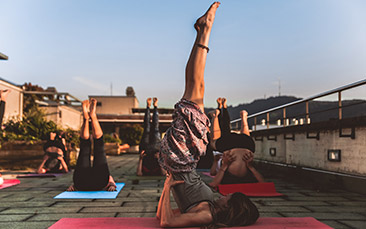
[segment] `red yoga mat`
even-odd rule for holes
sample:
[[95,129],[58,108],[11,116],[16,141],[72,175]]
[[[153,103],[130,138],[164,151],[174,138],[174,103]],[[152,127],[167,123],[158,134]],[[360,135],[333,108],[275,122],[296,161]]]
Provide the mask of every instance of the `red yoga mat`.
[[[119,228],[130,229],[135,228],[160,228],[159,221],[155,218],[127,218],[122,217],[118,218],[63,218],[58,221],[49,228],[52,229],[62,229],[66,228],[71,229],[75,228],[79,229],[100,228],[106,228],[110,229]],[[232,228],[241,228],[245,229],[250,228],[262,229],[266,228],[275,229],[283,229],[287,228],[296,229],[304,228],[319,229],[327,229],[332,228],[324,224],[311,217],[297,218],[288,217],[290,218],[278,218],[270,217],[268,218],[264,217],[259,219],[254,225],[242,227],[229,227]]]
[[283,194],[277,192],[275,188],[275,186],[273,182],[267,182],[265,183],[255,183],[235,184],[231,184],[219,185],[218,188],[220,193],[224,195],[225,195],[236,192],[240,192],[245,194],[248,196],[269,197],[278,196],[282,196]]
[[0,184],[0,189],[1,189],[9,187],[16,185],[17,185],[21,182],[17,179],[7,179],[5,180],[4,178],[4,182],[1,186]]

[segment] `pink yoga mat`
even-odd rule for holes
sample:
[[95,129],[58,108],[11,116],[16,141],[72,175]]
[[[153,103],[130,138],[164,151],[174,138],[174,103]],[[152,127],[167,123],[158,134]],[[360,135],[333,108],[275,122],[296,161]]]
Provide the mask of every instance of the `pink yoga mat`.
[[31,173],[27,174],[23,174],[17,175],[17,178],[28,178],[39,177],[43,178],[44,176],[44,178],[49,177],[56,177],[66,174],[64,173],[48,173],[40,174],[34,173]]
[[7,179],[5,180],[4,178],[4,182],[1,186],[0,184],[0,189],[1,189],[9,187],[16,185],[17,185],[21,182],[17,179]]
[[245,194],[248,196],[272,197],[275,196],[282,196],[283,194],[277,192],[275,188],[275,186],[273,182],[269,182],[265,183],[256,183],[236,184],[231,184],[219,185],[218,189],[221,194],[225,195],[236,192],[240,192]]
[[[79,229],[96,228],[106,228],[110,229],[119,228],[127,229],[134,228],[160,228],[159,221],[155,218],[127,218],[122,217],[118,218],[63,218],[58,221],[49,228],[52,229],[62,229],[66,228],[71,229],[75,228]],[[297,218],[267,218],[259,218],[257,222],[253,225],[244,227],[230,227],[233,228],[254,228],[261,229],[265,228],[276,229],[282,229],[286,228],[297,229],[303,228],[320,229],[327,229],[332,228],[325,224],[320,222],[315,219],[311,217]]]

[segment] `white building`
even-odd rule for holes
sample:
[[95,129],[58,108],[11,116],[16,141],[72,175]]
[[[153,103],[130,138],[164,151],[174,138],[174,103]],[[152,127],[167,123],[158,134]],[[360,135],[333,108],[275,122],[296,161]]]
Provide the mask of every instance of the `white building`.
[[5,111],[4,116],[3,123],[9,120],[10,119],[15,119],[20,120],[22,119],[23,111],[23,90],[20,86],[10,82],[0,77],[0,90],[3,90],[10,89],[11,91],[8,96],[7,99],[5,106]]

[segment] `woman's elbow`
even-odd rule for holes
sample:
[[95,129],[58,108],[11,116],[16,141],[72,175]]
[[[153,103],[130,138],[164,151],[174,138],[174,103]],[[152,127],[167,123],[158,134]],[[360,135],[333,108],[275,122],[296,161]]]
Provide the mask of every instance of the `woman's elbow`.
[[162,220],[160,222],[160,227],[164,228],[171,227],[170,223],[168,221]]

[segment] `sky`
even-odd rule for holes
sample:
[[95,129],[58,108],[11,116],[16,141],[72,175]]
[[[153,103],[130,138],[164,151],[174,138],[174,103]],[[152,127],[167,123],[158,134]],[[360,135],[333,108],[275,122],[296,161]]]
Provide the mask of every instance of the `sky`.
[[[125,95],[125,91],[128,86],[133,86],[141,107],[145,106],[146,97],[158,97],[160,107],[171,108],[182,96],[184,89],[184,71],[195,37],[194,23],[208,8],[213,1],[201,0],[135,0],[131,1],[117,0],[100,1],[92,0],[0,0],[0,52],[10,57],[8,61],[0,61],[0,77],[18,84],[29,82],[43,87],[54,86],[60,92],[67,92],[81,99],[85,99],[90,95]],[[280,95],[289,95],[305,98],[366,78],[366,0],[223,0],[217,12],[209,43],[210,51],[207,58],[205,73],[205,107],[215,107],[216,97],[226,97],[230,106],[251,102],[256,99]],[[346,94],[346,97],[366,97],[365,87]]]

